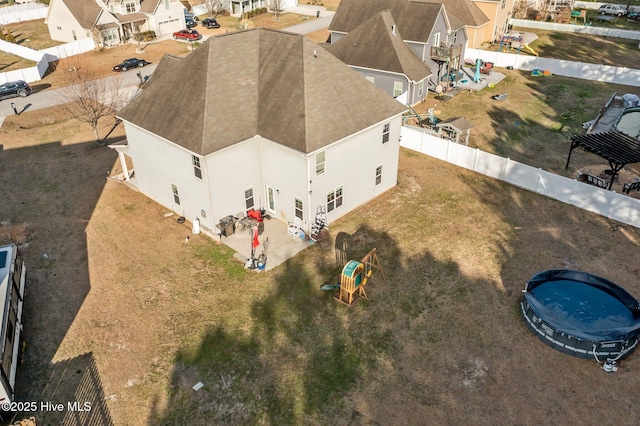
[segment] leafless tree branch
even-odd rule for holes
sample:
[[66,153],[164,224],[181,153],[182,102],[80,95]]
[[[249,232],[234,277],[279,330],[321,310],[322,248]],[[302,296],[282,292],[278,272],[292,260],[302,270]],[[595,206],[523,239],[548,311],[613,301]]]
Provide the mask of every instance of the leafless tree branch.
[[96,141],[101,142],[98,129],[99,123],[105,119],[115,120],[115,113],[125,105],[126,100],[121,93],[121,79],[119,75],[100,78],[88,61],[71,57],[60,62],[58,70],[64,73],[64,87],[61,94],[63,102],[61,108],[78,121],[89,124],[94,130]]

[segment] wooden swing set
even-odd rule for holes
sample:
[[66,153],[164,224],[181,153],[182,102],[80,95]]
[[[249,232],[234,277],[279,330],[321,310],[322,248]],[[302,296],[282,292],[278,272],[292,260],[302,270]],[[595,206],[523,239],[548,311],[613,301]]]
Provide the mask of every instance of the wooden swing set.
[[387,281],[378,258],[375,247],[359,262],[352,260],[348,262],[344,267],[341,274],[339,291],[334,296],[336,300],[349,306],[353,305],[361,296],[367,299],[365,288],[366,283],[373,272],[373,268],[378,268],[386,285]]

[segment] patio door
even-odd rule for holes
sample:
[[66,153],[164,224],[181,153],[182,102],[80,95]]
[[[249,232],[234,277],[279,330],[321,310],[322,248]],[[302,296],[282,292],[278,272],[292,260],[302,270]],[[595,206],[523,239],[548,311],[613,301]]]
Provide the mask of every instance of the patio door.
[[275,215],[276,211],[276,207],[275,192],[273,188],[267,185],[265,185],[266,189],[266,194],[267,204],[266,209],[269,214],[274,215]]

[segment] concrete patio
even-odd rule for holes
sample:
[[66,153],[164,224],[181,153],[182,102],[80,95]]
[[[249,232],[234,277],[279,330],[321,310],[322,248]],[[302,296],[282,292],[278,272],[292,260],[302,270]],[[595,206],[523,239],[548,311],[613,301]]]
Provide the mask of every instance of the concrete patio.
[[[308,239],[295,238],[291,235],[287,235],[287,224],[274,218],[264,220],[264,229],[259,238],[260,245],[255,250],[255,256],[256,258],[266,250],[267,261],[264,270],[269,271],[287,260],[314,243]],[[235,257],[241,262],[246,263],[251,256],[251,243],[252,235],[248,225],[243,231],[241,226],[238,226],[234,233],[227,237],[221,237],[221,242],[231,248],[236,252]]]

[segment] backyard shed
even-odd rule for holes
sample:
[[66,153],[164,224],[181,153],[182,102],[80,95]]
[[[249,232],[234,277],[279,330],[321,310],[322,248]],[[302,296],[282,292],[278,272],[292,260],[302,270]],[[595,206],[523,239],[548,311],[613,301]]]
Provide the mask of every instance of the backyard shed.
[[474,126],[468,121],[461,117],[448,119],[436,124],[437,132],[440,137],[451,140],[457,143],[462,143],[467,146],[469,142],[470,129]]

